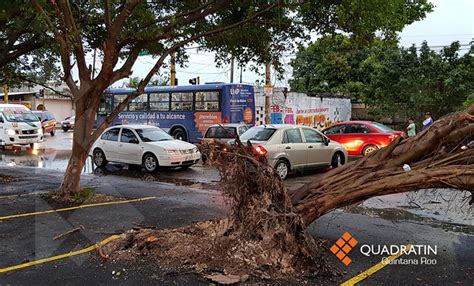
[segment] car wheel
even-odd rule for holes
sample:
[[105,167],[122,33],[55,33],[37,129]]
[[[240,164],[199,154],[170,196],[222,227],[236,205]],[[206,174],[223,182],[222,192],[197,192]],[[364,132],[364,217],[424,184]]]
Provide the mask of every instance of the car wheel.
[[284,180],[287,176],[290,170],[289,164],[284,160],[279,160],[275,166],[276,173],[279,175],[282,180]]
[[334,154],[332,160],[331,159],[331,164],[332,168],[336,168],[340,166],[344,165],[345,161],[344,156],[339,152],[338,152]]
[[150,173],[153,173],[157,171],[158,170],[159,164],[157,159],[155,155],[150,153],[147,153],[143,158],[143,165],[146,171]]
[[178,128],[174,129],[171,135],[176,139],[179,140],[183,141],[187,141],[187,139],[186,132],[181,128]]
[[96,166],[100,167],[104,167],[107,163],[107,161],[105,155],[103,151],[99,149],[96,149],[93,153],[93,161]]
[[68,132],[69,128],[63,128],[64,133],[65,132]]
[[367,156],[376,151],[379,149],[376,145],[368,145],[364,147],[362,153],[363,156]]

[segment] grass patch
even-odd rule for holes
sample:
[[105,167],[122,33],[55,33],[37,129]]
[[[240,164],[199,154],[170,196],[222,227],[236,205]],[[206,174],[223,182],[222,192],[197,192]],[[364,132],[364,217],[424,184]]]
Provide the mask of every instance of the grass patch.
[[77,202],[84,202],[96,195],[96,194],[93,188],[89,187],[85,187],[81,188],[80,192],[72,195],[71,198],[73,200]]

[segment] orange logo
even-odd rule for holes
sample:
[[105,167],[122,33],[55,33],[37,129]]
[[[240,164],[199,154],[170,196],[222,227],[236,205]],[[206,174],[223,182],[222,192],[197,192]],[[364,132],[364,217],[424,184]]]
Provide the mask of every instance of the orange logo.
[[330,249],[332,253],[336,255],[346,266],[350,264],[352,260],[346,255],[353,249],[353,248],[358,242],[350,233],[346,232],[336,241],[336,242]]

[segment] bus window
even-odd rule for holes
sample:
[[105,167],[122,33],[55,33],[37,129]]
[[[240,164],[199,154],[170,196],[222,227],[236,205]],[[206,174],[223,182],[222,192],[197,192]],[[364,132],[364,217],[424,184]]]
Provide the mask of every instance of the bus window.
[[193,101],[193,93],[189,92],[185,92],[187,93],[172,93],[171,96],[172,101],[171,102],[171,110],[174,111],[192,111]]
[[114,109],[123,101],[125,100],[128,95],[126,94],[115,94],[114,97],[114,103],[113,105]]
[[158,93],[156,94],[150,94],[150,100],[149,98],[150,104],[150,110],[155,111],[169,111],[169,106],[170,94],[168,93]]
[[101,115],[107,115],[111,113],[113,109],[113,95],[109,94],[105,94],[101,96],[98,114]]
[[207,91],[203,92],[196,92],[195,106],[195,110],[198,111],[219,111],[219,92],[215,91]]
[[142,94],[129,103],[129,111],[142,111],[147,110],[147,94]]

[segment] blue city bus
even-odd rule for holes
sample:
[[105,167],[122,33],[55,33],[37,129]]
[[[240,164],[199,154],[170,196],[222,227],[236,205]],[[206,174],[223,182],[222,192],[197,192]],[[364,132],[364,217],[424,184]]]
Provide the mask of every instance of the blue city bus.
[[[111,125],[122,124],[144,124],[157,126],[165,130],[174,137],[181,140],[192,142],[198,142],[202,137],[208,126],[215,124],[230,123],[244,123],[250,125],[255,125],[255,98],[253,85],[216,83],[207,83],[203,85],[179,86],[146,86],[144,93],[129,103],[128,107],[115,118]],[[133,93],[135,89],[127,88],[108,88],[102,96],[96,124],[100,124],[120,102],[124,100],[128,94]]]

